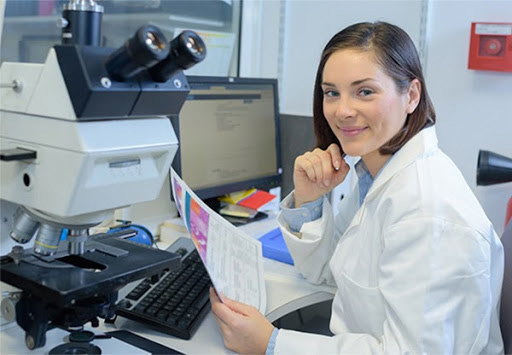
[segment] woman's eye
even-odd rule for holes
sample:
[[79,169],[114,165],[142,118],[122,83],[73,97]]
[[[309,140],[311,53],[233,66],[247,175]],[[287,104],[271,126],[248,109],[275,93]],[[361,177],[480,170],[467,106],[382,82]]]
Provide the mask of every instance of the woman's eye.
[[339,95],[336,91],[331,90],[328,90],[324,91],[324,96],[329,97],[335,97]]
[[374,91],[370,89],[361,89],[359,92],[360,95],[363,96],[368,96],[374,93]]

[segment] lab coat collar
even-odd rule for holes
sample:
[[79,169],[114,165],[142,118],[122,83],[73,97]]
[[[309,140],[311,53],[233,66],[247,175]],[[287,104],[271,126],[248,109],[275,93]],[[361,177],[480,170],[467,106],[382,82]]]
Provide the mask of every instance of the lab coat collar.
[[399,150],[395,152],[376,178],[369,190],[364,201],[368,201],[376,196],[378,192],[390,179],[409,165],[413,163],[417,158],[423,155],[427,155],[438,148],[438,141],[434,125],[421,130],[412,138]]

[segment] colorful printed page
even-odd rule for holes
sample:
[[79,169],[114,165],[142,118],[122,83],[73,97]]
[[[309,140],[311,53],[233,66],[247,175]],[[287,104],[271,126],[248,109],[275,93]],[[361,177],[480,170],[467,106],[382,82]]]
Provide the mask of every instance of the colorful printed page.
[[172,192],[179,212],[207,270],[213,285],[219,295],[223,294],[229,298],[248,304],[257,308],[260,312],[265,313],[266,303],[266,295],[263,271],[263,260],[261,243],[227,221],[211,209],[199,199],[180,177],[171,169]]

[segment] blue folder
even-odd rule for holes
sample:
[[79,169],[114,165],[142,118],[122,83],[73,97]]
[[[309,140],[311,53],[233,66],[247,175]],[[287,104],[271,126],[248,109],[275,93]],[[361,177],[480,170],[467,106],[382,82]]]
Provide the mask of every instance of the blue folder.
[[280,228],[279,227],[258,238],[262,244],[262,252],[264,257],[268,258],[289,264],[294,265],[293,260],[289,252],[285,242],[282,235]]

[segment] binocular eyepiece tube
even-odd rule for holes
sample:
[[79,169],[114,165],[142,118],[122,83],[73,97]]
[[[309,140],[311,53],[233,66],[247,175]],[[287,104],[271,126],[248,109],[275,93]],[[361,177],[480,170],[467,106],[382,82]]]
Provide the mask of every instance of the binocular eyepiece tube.
[[206,56],[206,47],[201,37],[194,32],[189,30],[183,31],[183,32],[170,42],[170,52],[168,56],[149,70],[152,79],[159,82],[165,82],[179,70],[184,70],[189,68],[202,61]]
[[129,39],[120,47],[107,58],[105,65],[110,76],[114,79],[120,81],[128,80],[134,77],[142,71],[151,67],[167,57],[169,53],[169,46],[162,32],[156,27],[149,24],[138,29],[133,37]]
[[159,82],[165,82],[179,70],[187,69],[198,63],[204,59],[206,55],[206,47],[199,35],[192,31],[184,31],[172,41],[169,44],[163,34],[156,26],[150,25],[145,25],[138,29],[133,37],[129,39],[119,48],[108,57],[105,64],[107,71],[112,78],[119,81],[125,81],[134,78],[142,72],[147,70],[152,80]]

